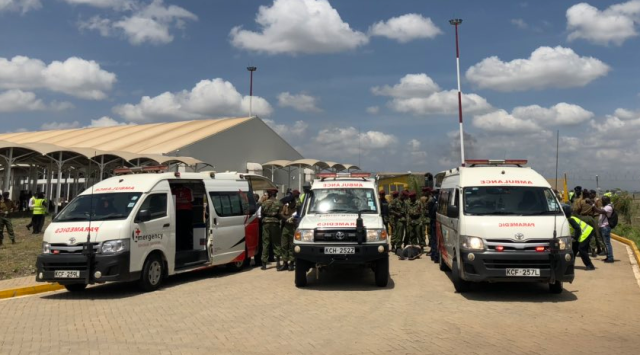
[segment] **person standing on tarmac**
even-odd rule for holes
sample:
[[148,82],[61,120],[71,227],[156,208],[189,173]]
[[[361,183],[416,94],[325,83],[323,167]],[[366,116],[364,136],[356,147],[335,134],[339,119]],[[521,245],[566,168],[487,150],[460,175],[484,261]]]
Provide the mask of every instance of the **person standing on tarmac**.
[[280,212],[280,218],[284,223],[281,239],[281,253],[283,264],[277,267],[277,271],[294,270],[293,245],[293,239],[297,225],[297,219],[295,216],[299,202],[299,198],[300,192],[297,190],[293,190],[292,195],[284,198],[281,201],[283,205]]
[[388,233],[390,232],[389,223],[389,203],[386,198],[385,195],[385,191],[380,189],[379,194],[379,201],[381,208],[381,217],[382,215],[384,225],[387,232]]
[[407,224],[408,231],[407,236],[407,240],[405,240],[405,245],[420,245],[423,249],[424,246],[420,237],[421,225],[422,210],[422,206],[421,202],[417,200],[417,196],[415,191],[411,191],[409,194],[409,201],[407,204],[407,215],[408,219]]
[[421,221],[420,235],[419,235],[421,246],[422,244],[423,248],[427,245],[426,241],[426,237],[428,229],[428,223],[429,221],[427,205],[430,195],[430,188],[425,186],[422,189],[422,196],[420,197],[420,201],[422,214],[420,219]]
[[571,233],[573,241],[572,248],[575,256],[579,253],[583,263],[588,271],[595,270],[595,268],[589,256],[589,250],[590,240],[593,236],[593,228],[585,222],[574,216],[572,216],[571,207],[565,204],[563,211],[569,223]]
[[267,190],[269,198],[261,205],[261,214],[263,222],[263,233],[262,237],[263,245],[261,261],[262,261],[261,269],[266,271],[266,266],[269,260],[269,248],[270,244],[273,244],[274,253],[276,256],[277,263],[276,268],[280,268],[281,246],[280,248],[281,240],[280,220],[279,215],[283,205],[276,198],[278,190],[274,188]]
[[401,246],[402,242],[400,235],[398,224],[399,211],[399,207],[400,199],[398,198],[399,192],[394,190],[391,195],[392,195],[392,199],[389,205],[389,217],[391,229],[390,233],[391,237],[391,248],[394,253]]
[[427,206],[430,222],[431,222],[430,227],[429,241],[430,249],[430,254],[431,260],[435,262],[439,262],[438,241],[436,231],[436,217],[438,197],[439,190],[434,190],[432,196],[432,198],[428,201]]
[[44,227],[45,217],[48,208],[48,204],[45,198],[43,192],[39,192],[34,200],[33,209],[33,230],[32,234],[38,234],[42,232],[42,228]]
[[17,208],[14,204],[9,198],[9,192],[6,191],[2,193],[2,198],[0,201],[0,245],[2,245],[4,236],[3,231],[6,225],[7,232],[11,240],[11,244],[15,244],[15,236],[11,219],[9,218],[9,214],[13,212]]

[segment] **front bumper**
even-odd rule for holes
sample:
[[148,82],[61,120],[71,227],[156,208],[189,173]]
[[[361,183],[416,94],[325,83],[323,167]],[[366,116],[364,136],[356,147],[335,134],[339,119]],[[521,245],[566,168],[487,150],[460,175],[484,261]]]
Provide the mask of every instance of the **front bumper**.
[[[388,254],[389,248],[388,244],[342,244],[320,243],[312,244],[294,244],[294,257],[316,264],[326,265],[337,264],[344,264],[359,265],[371,263],[381,259],[388,259]],[[355,247],[355,254],[342,255],[324,254],[325,247]],[[299,251],[297,251],[299,246]]]
[[[130,272],[130,253],[129,251],[111,255],[94,254],[92,257],[92,262],[90,270],[88,269],[87,256],[78,253],[70,254],[42,254],[38,256],[36,265],[37,267],[36,282],[57,282],[64,285],[82,283],[86,283],[87,277],[87,273],[90,273],[89,278],[89,283],[116,281],[130,281],[138,277]],[[80,278],[55,278],[55,271],[60,271],[62,270],[76,270],[80,271]],[[97,271],[101,272],[102,276],[97,279],[94,276]]]
[[[511,252],[475,251],[461,251],[461,257],[462,263],[461,268],[463,272],[462,278],[467,281],[480,282],[548,282],[551,278],[551,265],[549,252]],[[557,270],[559,270],[559,281],[570,282],[574,281],[574,267],[575,257],[572,251],[560,251],[557,257]],[[540,269],[540,277],[520,276],[507,276],[506,271],[507,268],[515,268]],[[474,255],[473,260],[469,260],[469,253]],[[566,261],[565,255],[570,255],[570,261]]]

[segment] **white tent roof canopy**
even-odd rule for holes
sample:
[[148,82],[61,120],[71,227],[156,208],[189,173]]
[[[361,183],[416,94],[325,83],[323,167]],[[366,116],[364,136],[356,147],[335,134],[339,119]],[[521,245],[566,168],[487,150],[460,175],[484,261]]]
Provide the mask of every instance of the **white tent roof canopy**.
[[360,170],[359,166],[348,164],[344,164],[328,161],[324,161],[313,159],[300,159],[295,161],[283,160],[275,160],[262,164],[263,167],[281,168],[294,167],[299,167],[308,169],[312,169],[317,168],[323,170],[333,169],[337,171],[350,170]]

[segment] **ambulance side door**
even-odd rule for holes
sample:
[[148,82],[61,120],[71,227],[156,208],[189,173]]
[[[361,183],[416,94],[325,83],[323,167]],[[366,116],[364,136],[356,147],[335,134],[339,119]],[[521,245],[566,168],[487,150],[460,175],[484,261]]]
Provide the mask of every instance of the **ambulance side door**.
[[159,186],[155,188],[145,196],[134,218],[131,234],[131,264],[130,268],[132,272],[142,270],[146,257],[154,250],[161,250],[166,257],[168,262],[168,271],[172,273],[174,266],[175,244],[175,219],[174,214],[170,212],[173,210],[172,201],[169,188],[167,183],[166,189]]
[[215,191],[209,192],[209,197],[214,210],[210,212],[213,249],[213,264],[223,264],[231,262],[236,257],[245,250],[245,230],[244,225],[246,217],[244,210],[241,193],[238,191],[225,191]]

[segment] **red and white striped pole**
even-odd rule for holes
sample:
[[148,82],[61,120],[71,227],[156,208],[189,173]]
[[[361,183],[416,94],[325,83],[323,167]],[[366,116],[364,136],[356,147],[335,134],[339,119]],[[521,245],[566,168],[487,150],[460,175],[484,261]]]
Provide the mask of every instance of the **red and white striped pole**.
[[464,142],[463,119],[462,112],[461,93],[460,70],[459,48],[458,33],[458,26],[462,23],[462,19],[453,19],[449,21],[451,25],[455,26],[456,55],[457,74],[458,96],[459,128],[460,126],[460,138],[461,160],[461,166],[465,166],[464,147]]

